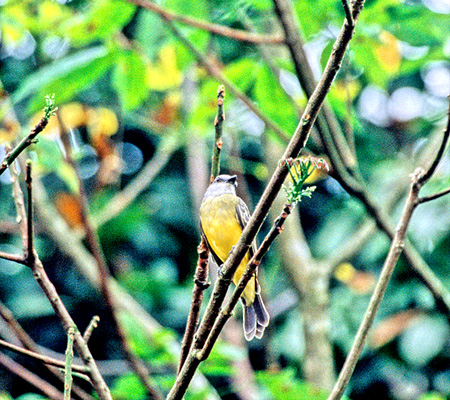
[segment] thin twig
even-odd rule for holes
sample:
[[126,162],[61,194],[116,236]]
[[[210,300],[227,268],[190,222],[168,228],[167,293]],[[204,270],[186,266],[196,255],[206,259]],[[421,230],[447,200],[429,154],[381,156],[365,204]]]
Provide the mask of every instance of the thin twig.
[[15,205],[17,218],[16,217],[17,224],[18,222],[20,232],[24,257],[26,260],[27,251],[28,247],[27,236],[27,228],[28,230],[27,221],[27,215],[24,203],[24,199],[23,192],[21,186],[19,182],[19,178],[15,162],[10,167],[10,179],[12,184],[14,205]]
[[84,340],[87,342],[88,342],[94,329],[97,327],[100,320],[100,317],[96,315],[91,319],[91,320],[83,335]]
[[[39,354],[39,350],[37,345],[25,331],[15,318],[12,313],[4,304],[0,302],[0,315],[17,337],[27,351],[28,349],[33,356],[37,354],[39,356],[46,357]],[[60,380],[63,382],[64,378],[59,370],[64,367],[63,363],[57,360],[52,359],[48,357],[49,358],[45,358],[44,364],[49,371]],[[81,399],[84,400],[92,400],[92,397],[79,387],[75,385],[73,387],[73,393]],[[84,371],[87,375],[87,368],[81,365],[77,365],[73,367],[76,369],[80,368],[80,372]],[[51,364],[46,362],[47,361],[51,362],[55,361],[60,364],[57,366],[51,366]],[[17,350],[23,353],[21,347],[17,347]],[[5,343],[10,344],[7,342],[3,342]],[[10,350],[14,350],[10,348]]]
[[63,394],[54,387],[44,380],[35,374],[25,368],[19,364],[9,357],[2,353],[0,353],[0,364],[14,374],[20,377],[26,382],[31,385],[35,387],[51,399],[54,400],[63,400]]
[[[51,304],[56,314],[61,321],[66,333],[72,328],[76,327],[75,323],[64,305],[54,286],[48,277],[41,261],[35,252],[35,248],[27,248],[24,254],[34,254],[33,263],[28,265],[32,271],[34,277]],[[75,329],[74,345],[83,362],[88,368],[92,384],[98,395],[101,400],[111,400],[111,395],[109,389],[100,373],[93,357],[87,345],[79,331]],[[31,176],[31,163],[29,173]],[[23,195],[21,202],[23,205]],[[31,260],[27,256],[27,261]]]
[[229,28],[229,27],[212,23],[191,17],[176,14],[154,3],[147,0],[127,0],[130,2],[139,6],[147,9],[156,13],[166,20],[177,21],[212,33],[239,41],[257,44],[281,44],[284,42],[284,38],[276,35],[261,35],[250,32]]
[[375,288],[371,298],[366,312],[356,335],[352,346],[347,357],[338,379],[328,400],[339,400],[342,396],[347,386],[363,348],[389,282],[398,260],[404,248],[406,240],[406,233],[413,213],[419,203],[417,200],[421,189],[425,183],[427,183],[435,171],[441,160],[449,139],[450,133],[450,113],[449,111],[447,126],[443,136],[440,148],[428,169],[425,171],[421,168],[417,168],[412,177],[410,190],[406,200],[401,218],[397,226],[395,235]]
[[67,333],[67,346],[65,354],[64,385],[64,400],[71,400],[72,383],[73,379],[72,374],[72,366],[74,353],[73,352],[73,343],[74,341],[75,327],[70,327]]
[[89,206],[83,182],[78,172],[78,169],[72,157],[72,149],[67,130],[61,118],[59,113],[57,114],[61,135],[61,140],[65,149],[66,161],[73,169],[77,177],[79,193],[80,214],[83,224],[85,230],[86,238],[93,256],[96,261],[100,279],[101,292],[110,312],[115,329],[126,357],[131,367],[138,377],[150,396],[156,400],[163,399],[163,397],[153,381],[145,364],[136,355],[132,350],[127,336],[119,319],[114,297],[111,292],[109,285],[110,274],[103,251],[100,245],[98,234],[91,221],[89,214]]
[[440,192],[430,195],[421,197],[417,199],[418,204],[419,203],[423,203],[437,199],[446,195],[450,193],[450,188],[448,188]]
[[223,123],[225,118],[224,113],[224,109],[223,105],[225,94],[225,88],[222,84],[218,89],[217,100],[217,113],[214,121],[215,133],[215,138],[214,149],[212,157],[212,165],[211,170],[210,183],[212,183],[216,176],[219,175],[220,167],[220,154],[222,147],[223,143],[222,139]]
[[[209,277],[208,262],[209,253],[205,239],[202,235],[201,241],[197,249],[199,256],[196,269],[192,299],[184,336],[183,336],[178,373],[180,373],[191,347],[198,324],[200,312],[200,308],[203,300],[204,291],[208,288],[210,284],[208,280]],[[222,132],[224,117],[224,104],[225,88],[219,85],[217,99],[217,114],[214,122],[215,130],[215,142],[213,150],[210,181],[211,183],[220,172],[220,158],[222,146]]]
[[450,137],[450,94],[448,98],[449,102],[449,107],[447,113],[447,117],[448,119],[446,128],[444,131],[443,138],[439,149],[433,161],[427,170],[424,175],[419,178],[419,184],[422,184],[428,181],[435,172],[439,164],[446,149],[449,137]]
[[4,160],[0,166],[0,176],[4,172],[13,161],[29,146],[35,142],[36,136],[44,130],[48,123],[49,119],[54,113],[57,109],[54,104],[54,98],[46,95],[46,100],[47,104],[44,109],[45,115],[35,126],[27,136],[23,138],[15,148],[7,154]]
[[[255,237],[280,189],[283,182],[288,172],[288,168],[284,163],[280,163],[273,174],[255,209],[234,250],[223,265],[221,270],[223,279],[218,279],[215,284],[214,290],[188,357],[169,394],[167,400],[173,400],[182,398],[200,362],[198,355],[202,348],[218,315],[227,290],[235,271]],[[318,84],[306,107],[305,111],[289,144],[286,149],[283,158],[285,160],[296,157],[300,151],[305,145],[308,139],[315,120],[340,66],[347,47],[353,35],[354,30],[345,23],[335,43],[334,51],[331,55],[321,79]],[[364,0],[356,0],[354,6],[354,16],[356,20],[364,4]]]
[[0,258],[7,260],[16,262],[22,264],[26,265],[27,264],[26,259],[23,255],[18,255],[0,251]]
[[[64,369],[65,365],[64,362],[38,353],[34,351],[31,351],[0,339],[0,347],[4,348],[19,354],[26,356],[30,358],[41,362],[47,365],[52,366],[59,368]],[[88,374],[89,371],[87,367],[82,365],[72,365],[72,369],[77,372],[84,374]]]
[[32,187],[31,164],[31,160],[28,160],[26,164],[26,175],[27,197],[27,251],[25,255],[26,261],[29,266],[34,264],[34,257],[35,259],[34,250],[34,231],[33,233],[34,226],[32,194]]
[[209,252],[204,238],[202,238],[197,250],[199,255],[194,280],[194,285],[191,304],[186,325],[186,329],[183,338],[181,348],[180,360],[178,369],[178,373],[180,372],[190,350],[198,323],[204,292],[210,285],[208,278],[209,277],[208,260]]

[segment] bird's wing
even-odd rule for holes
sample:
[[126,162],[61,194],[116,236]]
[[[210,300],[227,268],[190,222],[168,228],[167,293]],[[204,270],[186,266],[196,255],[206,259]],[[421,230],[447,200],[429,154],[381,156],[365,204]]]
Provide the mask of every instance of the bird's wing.
[[210,253],[213,256],[214,260],[219,268],[220,268],[223,263],[222,259],[221,261],[220,259],[212,249],[204,232],[203,229],[201,222],[200,223],[201,233],[206,243]]
[[[237,204],[236,205],[236,212],[238,219],[238,221],[243,231],[250,219],[250,214],[247,206],[241,198],[239,198],[239,200]],[[249,250],[250,259],[256,251],[256,241],[253,241],[252,245]]]

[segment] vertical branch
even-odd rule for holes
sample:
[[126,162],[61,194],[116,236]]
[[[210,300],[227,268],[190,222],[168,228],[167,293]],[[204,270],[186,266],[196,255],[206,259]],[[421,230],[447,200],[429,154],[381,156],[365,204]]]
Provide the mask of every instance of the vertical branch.
[[223,143],[222,138],[223,122],[225,118],[223,105],[225,94],[225,87],[221,84],[218,89],[217,102],[217,113],[214,121],[215,131],[215,141],[213,153],[212,158],[212,162],[210,182],[212,183],[216,176],[219,175],[220,167],[220,154],[222,147]]
[[[26,260],[28,265],[32,271],[37,282],[46,296],[49,300],[55,312],[61,321],[67,334],[70,329],[74,329],[74,344],[77,351],[84,363],[89,369],[89,375],[95,390],[101,400],[111,400],[111,395],[109,389],[100,373],[93,357],[85,341],[77,328],[75,323],[60,298],[54,286],[48,277],[41,261],[37,256],[34,248],[26,248],[27,255]],[[27,166],[27,179],[30,183],[30,188],[32,187],[31,172],[31,161]],[[27,228],[27,232],[33,233],[31,228]],[[21,191],[19,195],[23,201],[23,196]],[[31,259],[34,263],[29,263]],[[29,244],[28,237],[26,242]],[[30,189],[29,196],[32,193]],[[33,254],[32,258],[28,257]],[[32,199],[28,201],[32,203]]]
[[31,162],[31,160],[28,160],[26,164],[26,175],[27,197],[27,250],[25,256],[27,262],[29,266],[34,264],[35,257],[34,254],[34,235],[33,228],[34,230],[33,219],[33,212],[32,189]]
[[191,347],[199,320],[200,310],[203,298],[204,292],[209,286],[210,284],[208,280],[208,260],[209,252],[207,248],[205,238],[204,240],[203,235],[197,250],[199,255],[194,281],[194,285],[191,304],[184,336],[182,342],[180,360],[178,370],[179,373],[185,361]]
[[65,373],[64,386],[64,400],[70,400],[71,398],[72,380],[73,382],[72,373],[72,365],[74,353],[73,352],[73,344],[74,340],[75,328],[74,327],[70,327],[67,333],[67,346],[65,354],[65,368],[64,375]]
[[[204,291],[208,288],[210,284],[208,280],[209,275],[208,264],[209,253],[205,239],[202,234],[201,242],[198,247],[198,252],[199,256],[195,274],[193,294],[185,332],[182,342],[181,354],[178,372],[180,372],[190,350],[198,324],[201,305],[203,299]],[[211,183],[220,172],[220,157],[222,146],[222,136],[224,116],[224,106],[225,88],[222,84],[218,89],[217,100],[217,112],[214,123],[215,129],[215,143],[213,151],[210,181]]]

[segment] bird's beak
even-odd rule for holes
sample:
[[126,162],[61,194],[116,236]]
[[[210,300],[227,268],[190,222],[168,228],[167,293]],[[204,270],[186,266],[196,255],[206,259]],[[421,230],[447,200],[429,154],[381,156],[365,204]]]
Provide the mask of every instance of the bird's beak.
[[232,184],[237,187],[237,175],[232,175],[234,176],[230,176],[230,178],[228,180],[229,183]]

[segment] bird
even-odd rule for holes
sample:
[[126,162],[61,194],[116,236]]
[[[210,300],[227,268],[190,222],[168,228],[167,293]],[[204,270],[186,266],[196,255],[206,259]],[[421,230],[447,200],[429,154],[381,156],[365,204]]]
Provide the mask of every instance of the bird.
[[[248,207],[242,199],[236,195],[237,181],[237,176],[223,174],[217,176],[207,189],[204,195],[200,208],[200,223],[202,235],[212,256],[220,268],[234,248],[250,218]],[[249,341],[255,337],[261,339],[265,329],[269,325],[270,317],[260,295],[261,290],[258,280],[258,269],[247,284],[241,296],[243,308],[243,326],[245,339]],[[237,285],[256,249],[256,242],[254,241],[237,268],[232,280],[235,285]]]

